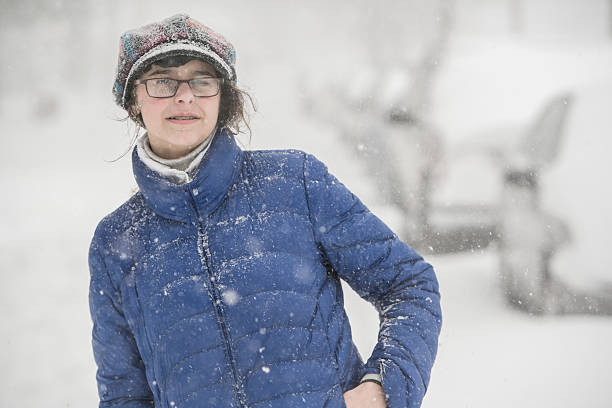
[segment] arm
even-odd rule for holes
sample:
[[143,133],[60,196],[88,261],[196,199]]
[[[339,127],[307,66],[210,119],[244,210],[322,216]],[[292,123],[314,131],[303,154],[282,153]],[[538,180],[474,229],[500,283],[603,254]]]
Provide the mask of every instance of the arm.
[[119,407],[124,408],[150,408],[154,406],[153,397],[146,379],[144,366],[139,353],[131,330],[123,314],[120,298],[118,291],[112,283],[97,241],[94,237],[89,254],[89,264],[91,276],[89,297],[90,309],[93,322],[92,342],[95,360],[98,366],[97,375],[98,389],[100,401],[99,408]]
[[344,186],[329,173],[323,164],[311,156],[306,155],[304,171],[307,197],[316,238],[336,273],[343,279],[362,297],[373,304],[378,311],[381,320],[378,341],[371,356],[365,365],[363,373],[380,373],[387,400],[389,408],[419,407],[425,393],[436,352],[441,323],[441,314],[437,281],[433,269],[412,248],[400,241],[386,225],[376,217]]

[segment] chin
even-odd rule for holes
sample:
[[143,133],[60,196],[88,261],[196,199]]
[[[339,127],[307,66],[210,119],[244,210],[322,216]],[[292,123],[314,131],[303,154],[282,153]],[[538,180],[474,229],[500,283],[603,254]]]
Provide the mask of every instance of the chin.
[[193,132],[176,132],[173,136],[169,138],[169,141],[178,146],[189,147],[194,147],[198,145],[204,141],[208,137],[208,133],[204,135],[200,132],[197,133]]

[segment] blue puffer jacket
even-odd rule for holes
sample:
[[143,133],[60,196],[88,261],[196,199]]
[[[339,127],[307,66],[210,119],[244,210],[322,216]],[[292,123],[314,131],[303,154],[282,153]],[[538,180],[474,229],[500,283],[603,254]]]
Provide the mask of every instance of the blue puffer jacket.
[[[364,373],[380,373],[390,408],[419,407],[425,392],[436,351],[441,321],[437,281],[430,265],[399,239],[313,157],[298,151],[241,151],[230,134],[218,132],[193,181],[183,186],[170,183],[133,156],[133,168],[140,192],[99,223],[90,248],[90,304],[93,321],[93,343],[101,407],[160,407],[169,408],[236,407],[323,408],[345,407],[342,393],[356,386]],[[345,280],[363,297],[374,304],[381,316],[379,341],[370,359],[364,365],[351,339],[339,277]]]

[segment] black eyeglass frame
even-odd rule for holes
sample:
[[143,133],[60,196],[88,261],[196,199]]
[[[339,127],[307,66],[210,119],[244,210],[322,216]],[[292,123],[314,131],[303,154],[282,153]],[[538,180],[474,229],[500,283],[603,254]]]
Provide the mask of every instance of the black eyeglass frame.
[[[194,78],[187,80],[182,80],[171,78],[157,77],[155,78],[149,78],[141,80],[135,80],[134,83],[136,85],[144,84],[146,89],[148,97],[161,99],[174,97],[178,91],[179,88],[182,83],[187,83],[194,96],[204,98],[213,97],[219,94],[221,87],[224,82],[225,78],[206,77]],[[168,96],[152,96],[149,90],[148,81],[154,80],[158,80],[163,79],[175,81],[177,85],[175,90],[173,94]],[[192,86],[191,81],[201,80],[203,79],[215,80],[218,84],[216,93],[212,95],[201,96],[196,94]]]

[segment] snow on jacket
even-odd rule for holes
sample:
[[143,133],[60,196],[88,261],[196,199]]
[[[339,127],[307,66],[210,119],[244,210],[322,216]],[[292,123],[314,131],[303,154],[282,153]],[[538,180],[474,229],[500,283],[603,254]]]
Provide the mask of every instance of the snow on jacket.
[[[228,132],[218,132],[193,181],[183,185],[173,184],[145,166],[134,152],[133,168],[140,191],[98,224],[90,249],[90,305],[93,322],[93,345],[101,407],[158,407],[162,408],[245,407],[345,407],[342,393],[356,386],[365,373],[380,373],[389,408],[418,407],[424,395],[435,355],[441,322],[437,282],[432,267],[398,238],[312,156],[298,151],[242,151]],[[379,340],[369,360],[364,365],[352,341],[339,278],[348,282],[361,296],[375,305],[381,317]]]

